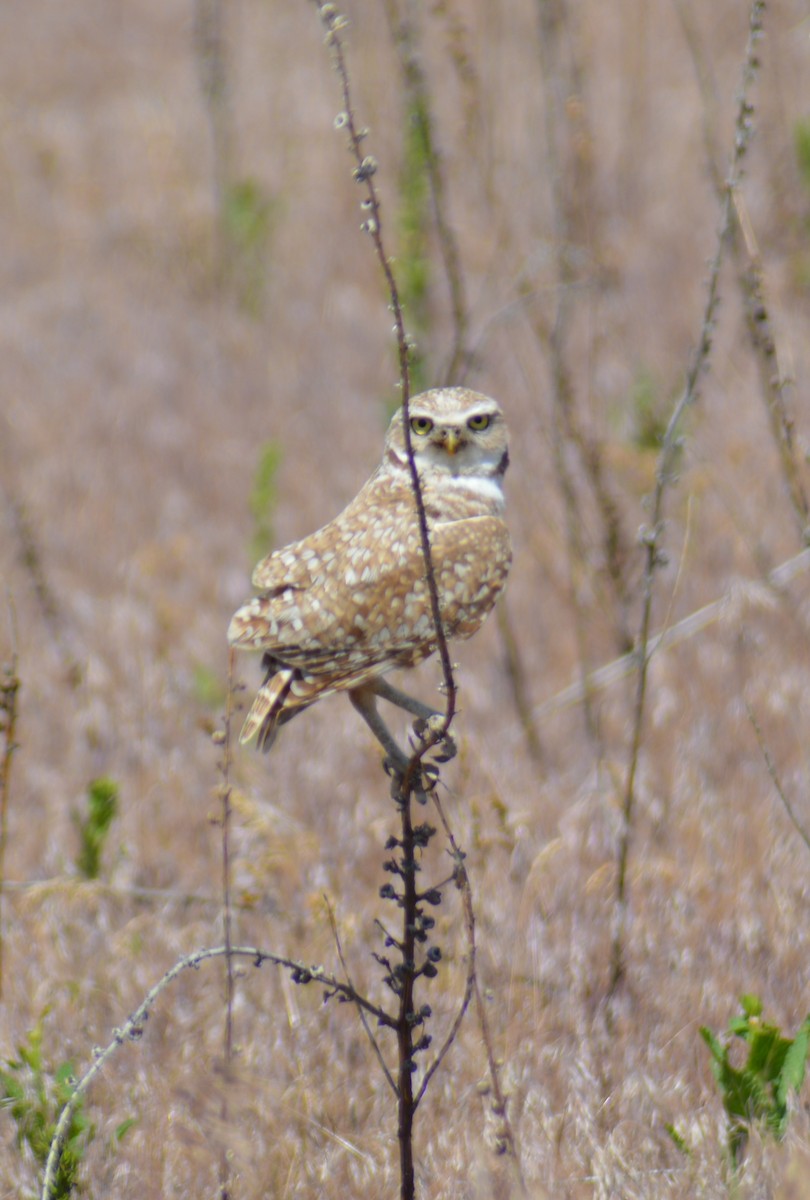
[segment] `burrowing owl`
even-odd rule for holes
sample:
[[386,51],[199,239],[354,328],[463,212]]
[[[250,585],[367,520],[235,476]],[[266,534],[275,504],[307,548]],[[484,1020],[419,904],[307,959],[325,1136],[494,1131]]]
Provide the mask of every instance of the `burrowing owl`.
[[[424,719],[435,711],[391,686],[382,677],[395,668],[413,668],[436,650],[436,640],[400,408],[389,425],[381,465],[341,514],[314,534],[270,554],[255,567],[252,581],[259,594],[235,612],[227,636],[233,646],[264,652],[263,663],[267,673],[242,729],[240,741],[245,744],[258,734],[258,745],[268,750],[280,726],[322,697],[344,690],[385,749],[390,767],[401,774],[407,761],[376,709],[380,697]],[[411,439],[423,495],[445,636],[466,638],[477,632],[503,587],[511,561],[510,539],[503,518],[503,477],[508,464],[508,437],[501,409],[494,400],[462,387],[430,390],[409,402]]]

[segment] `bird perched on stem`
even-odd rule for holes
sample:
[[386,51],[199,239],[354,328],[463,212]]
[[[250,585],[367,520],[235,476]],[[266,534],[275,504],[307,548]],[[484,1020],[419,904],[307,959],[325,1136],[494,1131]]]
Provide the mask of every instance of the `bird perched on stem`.
[[[227,639],[236,648],[263,652],[264,679],[245,722],[239,740],[269,750],[281,726],[319,699],[344,690],[386,752],[386,766],[401,777],[409,762],[376,709],[381,698],[426,721],[437,712],[396,688],[383,677],[394,669],[415,667],[438,648],[406,445],[402,408],[389,423],[381,464],[347,507],[327,525],[299,541],[273,552],[257,564],[251,581],[259,593],[239,608],[231,620]],[[510,540],[504,520],[503,478],[508,464],[508,435],[502,411],[493,399],[459,386],[431,390],[413,398],[408,405],[412,451],[420,482],[445,638],[467,638],[479,629],[504,585],[511,562]]]

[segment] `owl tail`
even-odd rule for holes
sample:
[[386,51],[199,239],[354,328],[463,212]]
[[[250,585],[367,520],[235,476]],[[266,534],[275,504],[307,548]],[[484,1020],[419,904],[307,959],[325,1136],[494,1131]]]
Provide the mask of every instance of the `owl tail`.
[[257,748],[268,751],[275,740],[278,721],[291,686],[294,675],[293,669],[286,668],[269,674],[257,694],[240,733],[240,744],[247,744],[257,735]]

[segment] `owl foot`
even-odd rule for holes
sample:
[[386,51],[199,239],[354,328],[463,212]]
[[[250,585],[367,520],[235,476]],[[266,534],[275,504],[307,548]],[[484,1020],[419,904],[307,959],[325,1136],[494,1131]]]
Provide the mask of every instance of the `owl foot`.
[[414,722],[413,728],[416,736],[421,743],[429,748],[435,748],[439,752],[434,756],[436,762],[443,763],[451,761],[458,753],[457,745],[451,735],[443,732],[445,718],[443,714],[433,713],[427,719],[419,718]]
[[[412,773],[410,785],[412,792],[420,804],[426,804],[430,793],[434,790],[439,778],[438,768],[434,764],[426,763],[420,763],[417,769]],[[402,761],[398,756],[396,762],[390,757],[386,757],[383,761],[384,769],[391,779],[391,786],[390,793],[393,800],[403,801],[403,786],[410,760],[402,754]]]

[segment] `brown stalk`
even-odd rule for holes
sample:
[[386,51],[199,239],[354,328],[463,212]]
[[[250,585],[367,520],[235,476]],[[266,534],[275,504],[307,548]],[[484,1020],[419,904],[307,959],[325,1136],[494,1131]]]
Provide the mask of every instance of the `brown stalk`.
[[409,15],[405,15],[398,0],[384,0],[384,6],[404,80],[408,109],[417,123],[423,150],[440,253],[449,289],[453,322],[453,340],[448,363],[441,375],[444,384],[449,385],[464,378],[470,364],[471,354],[467,344],[469,319],[459,250],[452,223],[449,217],[441,156],[436,144],[435,123],[427,79],[419,56],[412,2],[408,1]]
[[[478,979],[477,963],[476,922],[469,876],[464,863],[465,856],[456,841],[438,795],[434,795],[434,803],[450,846],[454,864],[454,881],[461,892],[468,945],[468,971],[463,1002],[446,1042],[431,1071],[435,1070],[454,1039],[470,1001],[474,996],[479,1024],[484,1044],[494,1101],[491,1110],[499,1122],[497,1150],[507,1154],[514,1166],[515,1176],[522,1195],[527,1196],[528,1192],[521,1169],[517,1143],[507,1109],[507,1099],[500,1080],[500,1072],[494,1051],[491,1033]],[[428,1082],[426,1076],[417,1100],[421,1099]]]
[[8,833],[8,813],[10,798],[11,765],[16,745],[16,732],[18,696],[20,685],[16,648],[9,663],[4,664],[0,678],[0,728],[3,738],[3,745],[0,757],[0,1000],[3,994],[4,976],[4,941],[2,903],[6,884],[5,861]]
[[[231,790],[230,780],[232,716],[233,705],[235,653],[231,648],[228,655],[228,670],[224,730],[215,740],[223,745],[223,756],[220,765],[222,780],[220,791],[222,810],[220,820],[222,835],[222,902],[225,945],[226,987],[226,1015],[224,1031],[224,1074],[226,1086],[230,1078],[233,1059],[233,1009],[235,982],[231,950],[232,940],[231,869],[230,860]],[[220,1200],[230,1200],[230,1170],[226,1154],[223,1150],[220,1166]],[[220,1116],[225,1127],[228,1120],[228,1086],[223,1089]]]
[[223,0],[194,0],[194,42],[198,72],[210,131],[212,160],[211,176],[216,217],[214,255],[215,277],[218,286],[225,282],[228,266],[228,236],[225,207],[227,192],[232,171],[233,142],[224,9]]
[[418,1102],[414,1094],[414,1077],[418,1022],[414,999],[414,985],[422,972],[416,967],[418,918],[423,897],[417,892],[417,841],[412,818],[413,792],[421,773],[420,762],[428,750],[448,734],[455,713],[457,692],[442,618],[438,589],[433,567],[427,518],[412,445],[409,412],[410,394],[410,352],[395,275],[383,241],[381,206],[374,180],[378,165],[374,156],[364,153],[363,142],[368,131],[357,128],[342,34],[348,23],[333,4],[315,0],[341,87],[343,107],[336,124],[348,131],[350,152],[355,162],[353,178],[365,190],[363,230],[370,236],[386,282],[395,327],[399,364],[405,443],[433,621],[445,690],[445,710],[442,720],[429,730],[412,754],[403,777],[395,782],[395,796],[401,823],[400,856],[397,871],[403,887],[397,899],[402,911],[402,936],[396,944],[401,961],[394,986],[398,999],[398,1012],[392,1024],[396,1034],[398,1055],[396,1086],[401,1200],[413,1200],[415,1193],[413,1126]]
[[592,664],[588,638],[589,618],[581,598],[583,580],[587,575],[598,590],[601,584],[589,563],[584,505],[569,458],[572,449],[580,463],[600,516],[602,552],[617,611],[616,636],[618,650],[625,650],[631,643],[626,623],[628,596],[625,578],[626,542],[617,505],[606,483],[601,448],[594,438],[586,434],[578,415],[575,387],[567,349],[572,320],[572,291],[577,281],[571,254],[576,240],[585,236],[582,196],[588,192],[581,179],[566,178],[558,142],[561,115],[566,109],[566,97],[582,95],[582,74],[575,59],[564,76],[563,61],[571,40],[565,27],[565,9],[546,0],[538,0],[539,51],[544,93],[545,138],[548,167],[554,247],[555,309],[549,322],[536,313],[532,322],[537,339],[548,349],[552,390],[552,458],[563,503],[569,571],[569,584],[581,683],[583,688],[586,731],[598,754],[602,753],[597,719],[587,686]]
[[[788,499],[794,515],[800,540],[807,545],[810,507],[802,478],[801,461],[794,439],[794,423],[791,407],[792,381],[783,369],[776,332],[768,306],[763,264],[743,195],[735,192],[733,215],[729,238],[735,261],[746,326],[755,356],[770,429],[778,453]],[[707,162],[716,194],[722,199],[724,187],[719,162],[715,87],[690,10],[684,0],[675,0],[675,7],[694,68],[703,104],[703,130]]]
[[[382,236],[381,204],[374,180],[378,165],[374,157],[363,153],[363,142],[368,130],[358,128],[352,104],[350,83],[342,34],[348,23],[333,3],[315,0],[322,21],[327,31],[325,41],[331,51],[342,91],[343,109],[338,119],[339,124],[347,129],[349,137],[349,150],[355,161],[354,178],[365,189],[366,197],[363,207],[367,214],[363,228],[370,236],[385,279],[394,320],[399,366],[405,440],[434,625],[446,696],[446,705],[443,726],[436,734],[437,741],[448,733],[456,709],[456,687],[446,638],[443,626],[437,585],[431,555],[429,533],[419,477],[414,458],[409,417],[410,389],[410,348],[405,328],[397,284]],[[423,745],[412,758],[412,775],[427,747]]]
[[612,998],[625,976],[625,939],[628,897],[628,867],[636,793],[636,779],[643,737],[649,663],[651,658],[650,635],[655,571],[667,561],[662,549],[666,495],[672,481],[675,459],[681,443],[679,428],[685,412],[697,399],[700,379],[709,362],[717,308],[720,270],[730,239],[734,218],[735,193],[740,184],[744,157],[752,135],[752,107],[748,95],[759,66],[757,47],[762,31],[764,0],[753,0],[750,11],[748,38],[742,72],[742,79],[734,130],[734,140],[724,192],[716,248],[710,265],[706,300],[698,342],[688,369],[684,388],[672,411],[662,443],[656,471],[656,483],[652,498],[650,523],[640,534],[644,552],[642,587],[642,610],[636,652],[638,671],[632,719],[632,730],[622,809],[622,826],[617,857],[615,924],[612,945],[608,999]]

